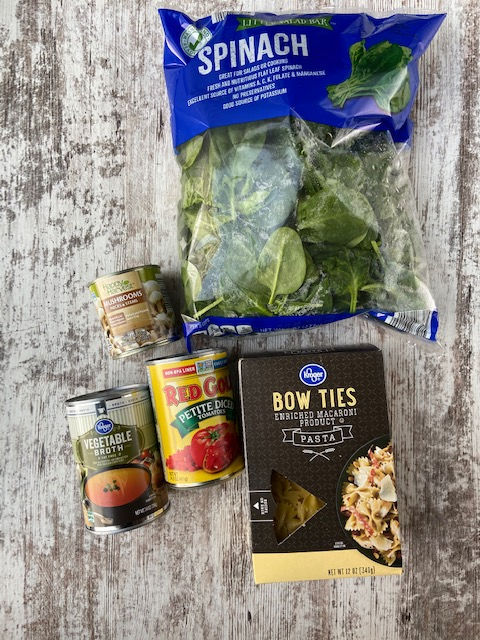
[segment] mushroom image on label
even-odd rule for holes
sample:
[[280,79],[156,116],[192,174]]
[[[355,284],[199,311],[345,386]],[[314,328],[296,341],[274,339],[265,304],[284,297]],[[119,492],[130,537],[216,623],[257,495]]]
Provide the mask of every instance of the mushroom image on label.
[[279,544],[293,534],[317,513],[326,506],[326,502],[310,493],[305,489],[273,469],[271,477],[271,484],[272,494],[276,504],[274,519],[274,527],[276,539]]

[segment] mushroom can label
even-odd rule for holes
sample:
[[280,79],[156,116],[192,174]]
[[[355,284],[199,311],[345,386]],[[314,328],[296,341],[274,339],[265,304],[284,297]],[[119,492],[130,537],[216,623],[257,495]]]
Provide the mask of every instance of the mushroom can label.
[[118,358],[155,344],[169,342],[177,339],[174,314],[158,266],[151,265],[100,277],[90,285],[90,290],[95,302],[98,315],[103,327],[107,348],[114,358]]
[[136,390],[130,390],[123,395],[123,389],[119,390],[115,398],[114,390],[109,390],[109,396],[90,394],[91,401],[87,402],[81,398],[67,401],[67,414],[81,494],[83,516],[87,529],[97,533],[110,533],[139,526],[157,517],[168,507],[168,499],[148,387]]
[[233,391],[225,352],[210,351],[206,353],[200,352],[189,357],[147,361],[148,373],[163,461],[166,481],[172,485],[183,487],[193,486],[227,478],[243,469],[244,465],[236,422]]

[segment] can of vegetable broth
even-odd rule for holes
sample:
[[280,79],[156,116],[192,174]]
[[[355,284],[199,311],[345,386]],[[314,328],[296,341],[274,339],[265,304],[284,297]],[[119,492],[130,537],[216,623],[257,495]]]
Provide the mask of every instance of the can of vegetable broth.
[[236,422],[233,392],[226,352],[217,350],[201,350],[188,355],[146,361],[158,434],[161,446],[166,481],[171,486],[182,488],[205,485],[229,478],[244,468],[244,464]]
[[80,487],[84,520],[87,529],[95,533],[114,533],[138,527],[151,521],[166,511],[169,504],[148,386],[139,384],[114,388],[73,398],[66,402],[68,421]]
[[156,265],[146,265],[116,272],[97,278],[89,286],[103,330],[107,349],[113,358],[120,358],[150,347],[169,343],[178,339],[175,327],[175,318],[161,274],[160,267]]

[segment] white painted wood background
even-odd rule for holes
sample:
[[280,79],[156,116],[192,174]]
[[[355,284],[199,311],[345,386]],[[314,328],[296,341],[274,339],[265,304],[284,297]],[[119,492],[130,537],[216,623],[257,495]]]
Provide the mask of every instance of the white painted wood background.
[[[63,404],[66,397],[115,385],[145,381],[144,354],[113,363],[103,352],[100,328],[85,285],[98,274],[134,265],[157,262],[163,266],[178,307],[179,285],[175,230],[178,172],[172,151],[162,65],[162,32],[154,1],[2,0],[0,4],[1,228],[1,386],[3,400],[0,439],[2,513],[0,629],[4,638],[135,638],[282,639],[474,640],[480,636],[478,603],[479,531],[479,261],[480,103],[478,93],[480,13],[476,0],[412,2],[363,1],[369,9],[388,11],[397,6],[450,13],[421,63],[421,85],[414,112],[416,131],[411,170],[431,271],[431,283],[439,305],[441,351],[430,351],[361,318],[303,333],[218,342],[236,352],[370,341],[383,348],[399,482],[405,565],[404,576],[257,586],[252,583],[245,475],[211,489],[173,494],[171,512],[155,523],[123,535],[98,538],[84,531]],[[320,9],[325,2],[246,1],[234,3],[178,0],[163,2],[201,17],[215,9]],[[177,342],[166,353],[176,353],[184,347]]]

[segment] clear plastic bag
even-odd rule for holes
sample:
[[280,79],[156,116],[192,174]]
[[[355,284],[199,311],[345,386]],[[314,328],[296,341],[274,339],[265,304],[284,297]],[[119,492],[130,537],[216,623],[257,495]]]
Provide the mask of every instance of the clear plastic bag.
[[182,194],[180,206],[180,233],[182,252],[182,276],[186,298],[185,316],[197,321],[207,314],[220,317],[255,316],[304,316],[322,314],[352,314],[373,310],[388,312],[434,310],[435,304],[428,288],[428,274],[421,238],[416,224],[415,204],[403,156],[407,153],[404,145],[395,145],[388,131],[377,131],[366,128],[342,129],[302,120],[293,116],[210,129],[181,146],[177,157],[182,169]]

